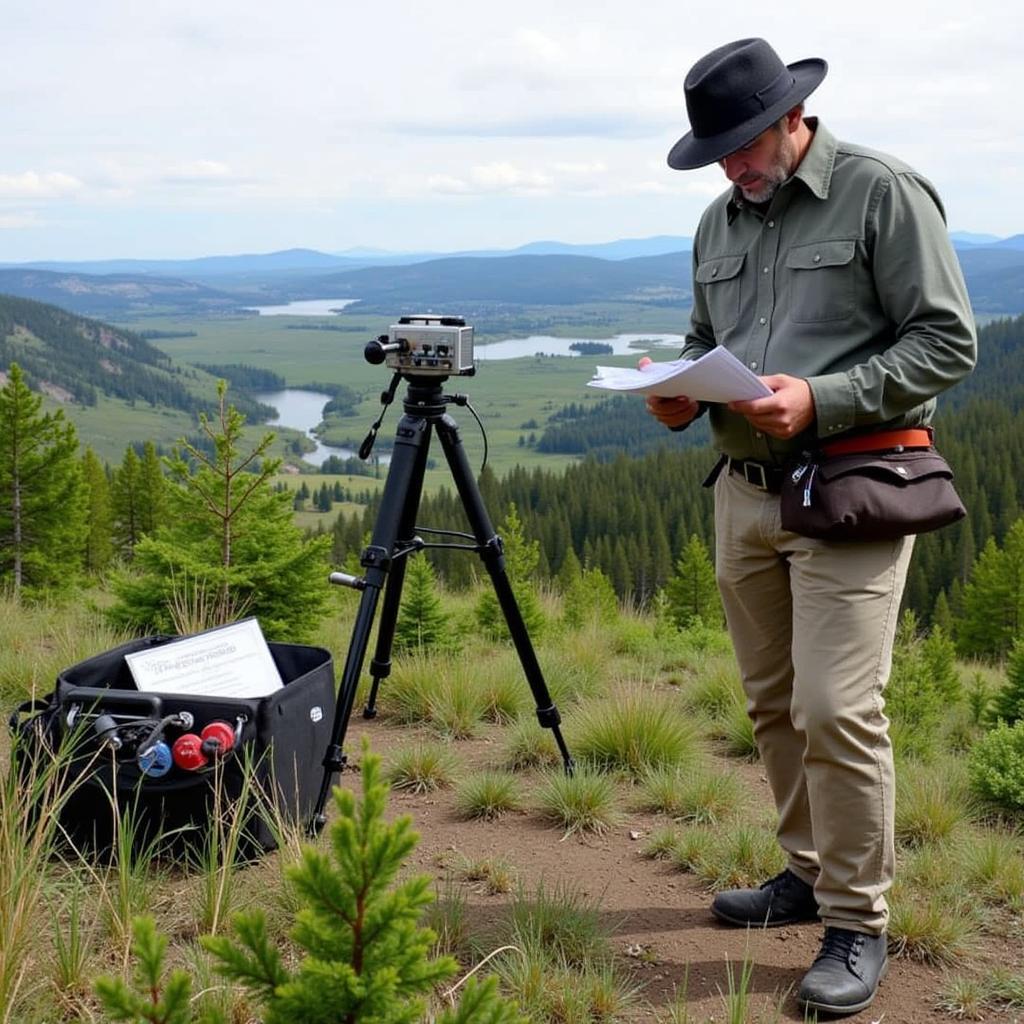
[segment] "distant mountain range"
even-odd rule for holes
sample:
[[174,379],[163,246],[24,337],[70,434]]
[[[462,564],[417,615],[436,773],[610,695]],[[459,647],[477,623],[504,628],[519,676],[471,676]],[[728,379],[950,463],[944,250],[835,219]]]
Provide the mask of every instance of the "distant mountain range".
[[[304,249],[181,260],[118,260],[0,265],[0,292],[50,303],[86,315],[126,320],[156,314],[191,315],[235,314],[247,306],[274,304],[309,298],[353,298],[368,310],[406,311],[412,307],[480,308],[481,304],[564,305],[603,301],[686,306],[690,300],[690,237],[657,236],[587,245],[540,241],[511,250],[482,250],[460,253],[394,253],[360,250],[333,254]],[[951,233],[977,313],[1014,314],[1024,312],[1024,233],[1005,238],[962,232]]]

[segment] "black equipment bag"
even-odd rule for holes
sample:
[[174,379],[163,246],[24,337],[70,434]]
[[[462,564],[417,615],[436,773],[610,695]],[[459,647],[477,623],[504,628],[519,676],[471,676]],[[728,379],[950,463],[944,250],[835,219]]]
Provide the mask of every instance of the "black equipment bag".
[[[30,769],[43,744],[73,742],[70,776],[76,785],[60,812],[60,826],[74,846],[103,853],[114,848],[117,813],[132,816],[138,844],[162,837],[160,848],[176,857],[202,846],[208,837],[219,807],[222,818],[243,810],[232,805],[249,791],[239,858],[250,859],[277,846],[271,802],[284,822],[307,825],[317,800],[334,718],[335,692],[331,654],[323,648],[270,642],[268,646],[284,686],[270,695],[248,699],[138,691],[124,657],[180,638],[155,636],[134,640],[63,670],[43,709],[23,722],[16,711],[11,720],[22,754],[22,770]],[[174,766],[159,778],[146,773],[137,761],[101,745],[86,723],[106,714],[119,723],[154,721],[185,711],[195,718],[188,732],[198,734],[213,721],[230,724],[236,742],[228,754],[193,772]],[[165,730],[168,745],[186,730],[174,725]]]

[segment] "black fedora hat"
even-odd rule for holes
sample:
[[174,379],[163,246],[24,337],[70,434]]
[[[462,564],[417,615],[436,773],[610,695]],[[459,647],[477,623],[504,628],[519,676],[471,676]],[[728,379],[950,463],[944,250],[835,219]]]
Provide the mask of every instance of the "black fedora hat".
[[685,78],[684,88],[688,115],[692,130],[675,144],[668,155],[668,166],[680,170],[698,168],[715,162],[744,146],[804,99],[820,84],[827,72],[827,62],[813,57],[786,66],[772,47],[762,38],[748,38],[729,43],[714,50],[696,63]]

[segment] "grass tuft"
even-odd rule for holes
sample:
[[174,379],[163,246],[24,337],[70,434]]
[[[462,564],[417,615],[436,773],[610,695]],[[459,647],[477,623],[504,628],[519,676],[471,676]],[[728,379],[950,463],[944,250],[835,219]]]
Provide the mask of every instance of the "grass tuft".
[[650,770],[641,780],[638,789],[638,808],[643,810],[666,814],[678,820],[700,824],[717,824],[735,814],[744,805],[744,788],[739,776],[730,770],[720,771],[705,769],[686,771],[676,768],[661,767]]
[[396,789],[405,789],[417,794],[435,791],[452,785],[459,761],[449,747],[441,742],[416,742],[412,746],[400,748],[389,760],[386,776],[391,786]]
[[602,769],[622,769],[636,779],[652,769],[668,765],[680,766],[694,763],[700,754],[700,743],[697,728],[676,696],[657,693],[648,688],[634,685],[622,688],[610,698],[582,705],[572,720],[573,736],[570,746],[579,759],[588,761]]
[[487,858],[482,860],[473,862],[467,862],[463,870],[463,877],[470,882],[478,883],[481,890],[489,895],[505,894],[512,891],[517,877],[515,869],[512,864],[502,858]]
[[693,870],[716,890],[757,885],[765,879],[778,874],[785,866],[785,855],[779,846],[773,830],[742,823],[715,832],[713,841],[706,850],[702,848],[696,857]]
[[496,820],[508,812],[520,809],[522,805],[517,780],[513,777],[504,773],[492,771],[483,771],[460,784],[457,789],[456,798],[456,808],[461,817],[468,819]]
[[508,729],[505,737],[501,762],[502,767],[510,771],[520,771],[541,767],[551,767],[561,764],[562,758],[551,730],[541,727],[535,717],[525,716],[516,720]]
[[932,895],[923,899],[894,895],[889,924],[890,943],[896,955],[936,966],[948,967],[959,963],[972,950],[977,932],[977,921],[969,907],[945,893]]
[[539,805],[544,816],[562,826],[568,834],[578,832],[605,833],[619,822],[621,816],[616,807],[616,794],[614,782],[608,775],[579,764],[571,776],[554,770],[548,774],[538,793]]
[[974,812],[965,773],[953,762],[922,764],[907,762],[897,774],[895,818],[895,835],[898,842],[908,846],[942,842],[951,838],[959,828],[970,821]]
[[1021,840],[1016,836],[1002,832],[988,832],[971,838],[963,843],[960,861],[963,878],[971,890],[990,903],[1019,906],[1024,897],[1024,858],[1021,851]]

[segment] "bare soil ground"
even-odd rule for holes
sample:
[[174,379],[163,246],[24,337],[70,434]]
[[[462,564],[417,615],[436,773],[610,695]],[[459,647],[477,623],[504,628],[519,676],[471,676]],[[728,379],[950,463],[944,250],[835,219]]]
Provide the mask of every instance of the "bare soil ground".
[[[662,817],[627,811],[621,824],[603,836],[565,835],[532,810],[509,814],[493,822],[459,820],[452,789],[421,795],[394,791],[391,812],[411,814],[421,839],[410,866],[444,880],[461,856],[471,861],[500,857],[513,865],[524,885],[574,883],[599,904],[623,963],[643,989],[640,1005],[632,1017],[639,1022],[663,1020],[685,978],[688,1009],[694,1022],[728,1020],[722,995],[729,990],[729,966],[738,977],[745,956],[753,961],[751,1020],[804,1021],[793,994],[816,953],[823,932],[814,924],[748,932],[720,925],[709,913],[710,894],[697,878],[642,854],[645,838],[668,822]],[[936,1003],[949,971],[890,955],[890,970],[872,1007],[845,1020],[907,1024],[954,1019]],[[417,738],[416,731],[364,720],[354,714],[346,743],[351,763],[357,765],[362,736],[369,736],[373,751],[384,756]],[[971,960],[975,970],[989,962],[1019,971],[1024,960],[1018,922],[1007,921],[1001,935],[988,935]],[[498,729],[477,739],[457,742],[454,747],[465,770],[495,764]],[[510,898],[469,889],[468,918],[479,925],[495,918]],[[757,801],[771,801],[757,765],[743,766],[744,776]],[[989,1020],[1017,1021],[1021,1015],[1010,1011],[988,1015]],[[357,776],[351,767],[343,777],[343,785],[358,787]],[[531,779],[524,777],[524,792],[529,806]]]

